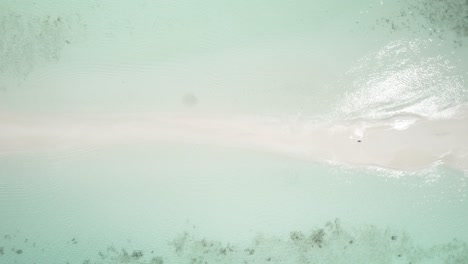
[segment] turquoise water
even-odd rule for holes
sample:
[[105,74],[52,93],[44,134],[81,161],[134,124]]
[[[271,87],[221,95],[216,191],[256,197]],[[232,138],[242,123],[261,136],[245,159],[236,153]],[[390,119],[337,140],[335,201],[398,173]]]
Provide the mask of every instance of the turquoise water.
[[[398,1],[248,1],[128,1],[23,1],[0,2],[0,112],[5,113],[67,113],[184,112],[275,116],[289,120],[304,118],[341,119],[360,117],[383,118],[399,113],[411,113],[431,118],[451,116],[450,109],[468,102],[468,3],[463,0],[441,1],[416,0]],[[0,156],[0,263],[159,263],[468,263],[468,191],[466,173],[435,164],[432,168],[410,172],[317,164],[285,158],[262,152],[197,145],[167,144],[136,144],[108,147],[85,147],[64,152],[26,153]]]

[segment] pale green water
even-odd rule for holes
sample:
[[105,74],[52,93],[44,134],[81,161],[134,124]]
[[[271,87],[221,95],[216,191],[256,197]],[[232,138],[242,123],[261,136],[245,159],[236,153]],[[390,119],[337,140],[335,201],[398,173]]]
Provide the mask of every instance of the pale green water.
[[[0,111],[5,112],[132,112],[145,111],[231,113],[279,116],[289,120],[304,116],[314,118],[385,117],[398,112],[408,112],[430,117],[451,115],[443,110],[468,102],[468,3],[463,0],[441,1],[412,0],[402,1],[243,1],[119,1],[24,1],[0,2]],[[166,144],[83,149],[65,153],[27,154],[0,157],[0,263],[344,263],[468,263],[468,187],[464,173],[440,166],[417,172],[398,172],[369,168],[352,168],[317,165],[258,152],[200,146]]]

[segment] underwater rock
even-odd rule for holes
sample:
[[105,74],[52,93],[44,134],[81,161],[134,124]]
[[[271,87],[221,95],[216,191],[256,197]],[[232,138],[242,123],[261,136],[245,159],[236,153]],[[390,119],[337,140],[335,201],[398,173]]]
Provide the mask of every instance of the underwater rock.
[[140,250],[136,250],[132,252],[131,257],[137,259],[141,258],[142,256],[143,258],[143,252]]
[[240,251],[234,246],[213,241],[211,248],[204,247],[207,243],[205,238],[199,239],[188,233],[184,233],[172,243],[175,254],[172,259],[168,257],[173,263],[299,263],[413,263],[424,263],[436,260],[436,263],[445,263],[449,260],[455,259],[462,263],[468,259],[468,249],[465,244],[454,241],[452,245],[438,246],[427,248],[423,248],[414,244],[409,236],[404,233],[388,229],[381,229],[375,226],[355,227],[343,227],[338,219],[327,223],[324,227],[316,229],[308,234],[295,231],[290,233],[288,238],[269,237],[264,235],[256,237],[249,247],[245,247]]
[[315,232],[315,233],[311,235],[312,242],[320,247],[322,247],[322,245],[324,241],[325,231],[323,229],[319,229],[319,230]]
[[149,263],[150,264],[164,264],[164,262],[162,258],[160,257],[153,257]]
[[290,235],[290,239],[294,241],[302,240],[306,238],[305,237],[303,233],[301,232],[291,232]]
[[187,94],[186,94],[182,97],[182,101],[184,105],[189,107],[193,107],[197,105],[199,101],[197,97],[193,94],[189,93]]
[[249,255],[253,255],[255,252],[255,250],[253,249],[245,249],[245,250]]
[[54,16],[46,15],[42,16],[34,15],[26,15],[25,13],[9,10],[3,7],[0,11],[0,48],[0,56],[2,59],[0,62],[0,76],[14,76],[22,78],[26,76],[30,73],[38,66],[42,66],[47,63],[59,60],[63,49],[67,40],[76,38],[85,28],[81,25],[77,16]]
[[377,28],[386,28],[392,33],[404,30],[415,35],[425,34],[429,37],[452,41],[455,47],[462,47],[464,38],[468,37],[468,2],[464,0],[434,1],[430,0],[407,0],[405,1],[398,1],[397,4],[401,6],[400,11],[388,16],[380,18],[376,22]]
[[[152,253],[144,254],[145,250],[137,249],[130,250],[123,248],[117,251],[113,245],[99,251],[92,257],[88,257],[77,263],[84,264],[149,264],[182,263],[202,264],[213,263],[289,263],[293,264],[314,263],[334,263],[338,264],[359,263],[468,263],[468,246],[464,241],[454,240],[448,243],[425,247],[415,244],[410,236],[403,232],[389,228],[380,228],[372,225],[368,226],[353,226],[343,225],[337,220],[327,222],[323,227],[315,228],[308,232],[294,231],[279,237],[266,234],[256,236],[253,240],[237,244],[212,240],[202,237],[198,238],[194,233],[184,232],[169,243],[169,251],[167,248],[161,249],[164,255],[153,255],[158,249],[147,251]],[[6,257],[22,258],[23,249],[11,248],[13,253]],[[0,256],[4,255],[4,247],[0,247]]]

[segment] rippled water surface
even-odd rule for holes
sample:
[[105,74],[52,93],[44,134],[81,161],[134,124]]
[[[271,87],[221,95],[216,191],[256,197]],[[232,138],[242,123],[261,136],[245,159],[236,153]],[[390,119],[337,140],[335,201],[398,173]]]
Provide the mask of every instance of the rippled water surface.
[[[0,5],[0,122],[10,122],[9,116],[21,115],[158,113],[266,116],[282,122],[290,130],[301,120],[383,119],[402,114],[434,119],[450,118],[468,103],[468,2],[464,0],[436,1],[423,0],[377,1],[371,0],[349,1],[175,1],[159,0],[113,1],[108,0],[60,1],[5,0]],[[0,155],[0,263],[77,263],[82,264],[111,263],[153,264],[174,263],[468,263],[468,199],[467,172],[435,163],[426,169],[407,171],[358,166],[314,163],[255,150],[197,144],[142,142],[102,146],[98,144],[42,151],[25,151]]]

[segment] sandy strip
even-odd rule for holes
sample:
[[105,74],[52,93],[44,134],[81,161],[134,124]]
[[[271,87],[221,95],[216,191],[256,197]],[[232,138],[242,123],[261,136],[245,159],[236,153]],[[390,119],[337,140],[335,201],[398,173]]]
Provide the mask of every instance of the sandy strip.
[[9,113],[0,113],[0,155],[7,155],[28,152],[70,151],[76,148],[102,146],[113,144],[151,142],[172,142],[194,144],[202,144],[259,150],[317,162],[324,162],[362,166],[374,166],[402,170],[415,170],[424,168],[439,162],[458,169],[468,170],[468,114],[461,113],[449,119],[432,120],[412,115],[402,115],[382,120],[355,120],[328,122],[307,120],[295,121],[286,121],[276,118],[219,116],[204,116],[185,114],[158,114],[154,113],[134,114],[83,114],[41,115]]

